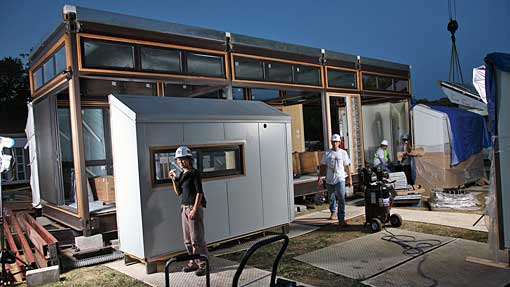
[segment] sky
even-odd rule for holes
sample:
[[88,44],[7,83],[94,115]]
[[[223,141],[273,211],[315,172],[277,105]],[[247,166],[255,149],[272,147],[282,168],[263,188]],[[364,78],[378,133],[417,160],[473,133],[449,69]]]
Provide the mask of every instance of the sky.
[[[62,6],[68,4],[185,24],[314,47],[411,65],[412,94],[414,98],[436,99],[443,96],[437,84],[437,80],[448,80],[451,45],[450,34],[446,29],[449,19],[448,0],[358,0],[354,1],[328,0],[303,1],[299,0],[216,1],[198,0],[177,1],[165,0],[154,1],[148,0],[115,1],[109,0],[53,0],[0,0],[0,58],[27,53],[53,31],[61,19]],[[471,82],[472,68],[483,64],[483,58],[490,52],[510,52],[510,0],[458,0],[456,4],[456,18],[459,23],[459,29],[456,34],[458,50],[465,82]]]

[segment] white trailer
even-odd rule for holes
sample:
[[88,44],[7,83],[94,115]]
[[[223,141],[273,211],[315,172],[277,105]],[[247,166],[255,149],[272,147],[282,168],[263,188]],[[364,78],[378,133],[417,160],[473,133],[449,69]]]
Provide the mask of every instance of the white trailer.
[[[130,256],[150,262],[153,258],[161,258],[184,250],[181,227],[180,200],[173,191],[166,174],[173,161],[173,153],[178,146],[188,145],[194,153],[195,161],[203,176],[203,187],[207,203],[205,213],[206,239],[208,243],[218,242],[266,229],[286,225],[293,220],[293,191],[291,153],[290,117],[261,102],[138,96],[109,95],[109,100],[118,230],[121,250]],[[147,267],[148,273],[156,270]]]

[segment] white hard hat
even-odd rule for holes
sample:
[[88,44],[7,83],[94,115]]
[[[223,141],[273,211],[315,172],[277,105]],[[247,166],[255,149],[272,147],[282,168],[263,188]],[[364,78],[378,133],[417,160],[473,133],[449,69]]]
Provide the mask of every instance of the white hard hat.
[[388,141],[387,140],[383,140],[381,143],[381,145],[388,146]]
[[192,157],[192,154],[190,149],[189,148],[185,146],[178,147],[175,153],[175,158],[178,159],[176,158],[188,157]]
[[331,141],[334,142],[340,142],[341,140],[341,138],[339,134],[333,134],[331,138]]

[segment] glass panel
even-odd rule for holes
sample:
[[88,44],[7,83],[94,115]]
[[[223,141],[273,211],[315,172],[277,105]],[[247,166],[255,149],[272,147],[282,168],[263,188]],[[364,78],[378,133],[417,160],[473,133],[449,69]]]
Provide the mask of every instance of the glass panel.
[[350,88],[354,89],[357,88],[357,76],[355,72],[337,70],[333,69],[329,69],[327,70],[328,74],[328,86],[332,87],[345,88]]
[[85,96],[90,97],[95,97],[102,98],[106,97],[110,94],[116,94],[140,95],[157,96],[157,91],[155,83],[137,82],[113,81],[108,80],[82,79],[81,82],[82,86],[82,90]]
[[54,61],[53,57],[52,57],[43,64],[44,76],[44,83],[46,83],[48,82],[55,77]]
[[283,63],[273,62],[266,62],[265,66],[266,68],[266,80],[270,81],[279,82],[283,82],[288,83],[292,82],[292,65]]
[[[169,182],[168,172],[170,169],[181,170],[175,160],[175,150],[167,151],[155,152],[153,156],[154,156],[154,176],[156,183]],[[197,160],[198,156],[197,151],[192,151],[193,157],[194,159],[193,164],[193,168],[198,169]]]
[[377,78],[376,76],[368,75],[364,74],[362,79],[363,81],[363,89],[376,90],[377,88]]
[[378,90],[390,91],[394,91],[393,83],[393,79],[388,77],[384,77],[378,76]]
[[42,66],[34,71],[33,76],[34,90],[36,90],[42,86],[43,84],[43,79],[42,70]]
[[320,80],[320,69],[315,67],[306,66],[294,65],[294,69],[295,83],[299,84],[312,85],[320,86],[321,85]]
[[54,57],[55,59],[56,72],[57,74],[62,72],[66,70],[67,66],[66,61],[66,55],[65,46],[61,48],[56,52]]
[[244,100],[245,98],[244,93],[244,89],[242,88],[233,87],[232,90],[232,95],[234,100]]
[[215,91],[214,91],[198,95],[199,96],[195,96],[195,98],[199,98],[218,99],[225,99],[227,98],[226,89],[220,89]]
[[221,171],[234,170],[234,171],[238,169],[238,165],[236,159],[236,150],[225,150],[217,149],[219,150],[204,151],[201,157],[202,172],[206,173],[207,172],[216,172]]
[[106,148],[104,132],[103,117],[103,112],[102,108],[96,109],[87,108],[82,110],[83,136],[85,159],[86,161],[99,160],[106,160]]
[[181,67],[180,52],[175,50],[162,49],[142,47],[141,50],[141,63],[142,69],[147,70],[151,70],[169,72],[181,72]]
[[409,89],[408,89],[409,84],[408,80],[398,79],[394,79],[395,90],[396,92],[400,92],[407,93]]
[[133,46],[115,43],[108,43],[88,40],[83,43],[84,51],[84,67],[102,67],[125,68],[134,68],[134,48]]
[[263,101],[274,99],[278,99],[280,97],[279,95],[279,91],[277,90],[257,89],[251,89],[252,95],[252,100]]
[[157,95],[157,90],[156,85],[155,83],[137,82],[116,82],[119,87],[119,92],[123,94],[132,95],[158,96]]
[[197,54],[193,53],[187,53],[187,73],[194,75],[207,76],[213,77],[224,78],[224,72],[223,57],[214,55]]
[[263,62],[256,59],[239,57],[235,57],[235,75],[236,79],[255,80],[263,80],[264,75],[263,68]]
[[69,108],[58,108],[58,122],[59,134],[61,153],[61,160],[64,162],[73,162],[72,141],[72,137],[70,123],[70,112]]
[[196,85],[176,84],[166,84],[165,87],[165,96],[172,97],[193,97],[201,95],[210,92],[210,87],[201,85]]
[[106,165],[101,165],[97,166],[86,166],[87,177],[90,178],[101,176],[107,176],[108,174]]

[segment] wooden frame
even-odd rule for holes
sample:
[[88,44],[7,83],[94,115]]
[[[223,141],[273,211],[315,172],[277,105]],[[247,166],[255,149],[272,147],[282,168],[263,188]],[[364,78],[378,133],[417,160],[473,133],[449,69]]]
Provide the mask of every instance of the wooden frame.
[[[242,169],[240,174],[228,175],[211,177],[203,178],[202,181],[209,181],[220,180],[239,177],[246,176],[246,164],[245,145],[245,141],[238,141],[234,142],[217,143],[209,144],[197,144],[185,145],[193,150],[195,148],[209,148],[213,147],[236,146],[240,146],[240,160]],[[164,187],[171,186],[171,182],[167,183],[156,183],[154,165],[154,154],[158,152],[170,150],[171,151],[176,149],[182,145],[173,145],[171,146],[163,146],[149,147],[150,160],[150,164],[151,184],[152,188]]]
[[[83,33],[77,33],[78,67],[80,72],[89,73],[95,73],[106,74],[104,73],[123,75],[132,75],[155,76],[165,78],[175,78],[198,79],[203,79],[223,81],[229,81],[229,69],[227,52],[190,47],[154,42],[139,40],[115,37]],[[151,46],[156,47],[177,49],[186,51],[207,53],[222,56],[224,64],[225,78],[210,77],[204,76],[198,76],[182,75],[169,73],[134,71],[127,71],[106,69],[88,68],[83,67],[82,58],[82,38],[101,40],[116,42]]]
[[[237,83],[249,83],[264,84],[270,86],[277,86],[300,87],[318,89],[324,88],[324,81],[323,83],[324,76],[321,67],[323,66],[319,64],[313,64],[296,61],[287,60],[275,58],[265,57],[246,54],[238,53],[230,53],[230,62],[232,77],[232,82],[234,86],[236,82]],[[236,79],[235,75],[234,58],[236,56],[261,60],[265,60],[283,63],[292,64],[296,64],[304,66],[314,67],[319,68],[321,77],[321,84],[322,85],[318,86],[288,83],[272,82],[267,81],[249,80],[240,80]]]
[[[361,105],[361,97],[359,94],[337,93],[331,92],[327,92],[326,96],[327,118],[327,122],[328,144],[329,142],[329,137],[332,132],[331,122],[330,103],[330,97],[338,97],[345,98],[347,102],[347,100],[353,98],[358,98],[358,108],[359,114],[357,121],[359,122],[360,130],[361,159],[361,166],[364,167],[365,165],[364,145],[363,132],[362,118]],[[349,133],[349,145],[351,148],[354,147],[354,132],[353,127],[354,119],[352,113],[352,107],[349,113],[350,114],[349,119],[348,125]],[[352,176],[357,174],[357,170],[352,170],[351,172]],[[355,157],[351,158],[351,162],[355,162]],[[348,106],[346,101],[346,107]],[[353,150],[353,156],[355,154]]]
[[[343,68],[331,66],[324,66],[325,76],[325,86],[327,90],[340,91],[353,92],[357,92],[361,91],[359,70],[354,69],[350,68]],[[328,69],[343,71],[353,72],[356,76],[356,87],[355,89],[349,88],[331,87],[329,86],[328,77]]]

